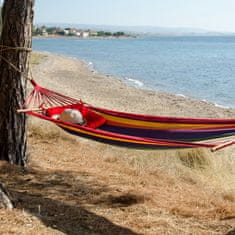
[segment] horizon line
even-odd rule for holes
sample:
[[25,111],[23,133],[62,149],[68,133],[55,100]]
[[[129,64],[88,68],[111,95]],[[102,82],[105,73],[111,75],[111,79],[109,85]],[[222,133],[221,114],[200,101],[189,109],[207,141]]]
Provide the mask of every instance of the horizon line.
[[67,25],[85,25],[99,27],[121,27],[132,28],[143,27],[150,28],[169,29],[174,29],[191,30],[195,30],[204,31],[204,33],[219,33],[230,34],[234,34],[235,32],[235,31],[217,30],[202,28],[198,27],[182,26],[167,26],[149,25],[124,25],[106,24],[102,24],[88,23],[84,23],[58,22],[35,22],[34,24],[48,24]]

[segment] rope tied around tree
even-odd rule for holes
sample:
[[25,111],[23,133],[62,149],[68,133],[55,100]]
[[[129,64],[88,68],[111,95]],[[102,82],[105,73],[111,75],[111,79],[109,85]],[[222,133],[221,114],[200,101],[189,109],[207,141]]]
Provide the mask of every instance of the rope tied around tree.
[[[0,54],[0,59],[1,59],[16,71],[23,75],[27,80],[31,81],[32,79],[32,73],[30,68],[30,71],[31,77],[28,76],[23,73],[26,73],[22,71],[16,66],[8,60],[3,56],[2,55],[2,54]],[[22,47],[13,47],[4,45],[0,45],[0,53],[1,53],[4,51],[10,50],[17,51],[21,51],[32,52],[32,48]]]
[[[17,51],[21,51],[32,52],[32,48],[20,47],[13,47],[4,45],[0,45],[0,59],[1,59],[6,63],[12,68],[16,71],[18,72],[26,78],[27,80],[32,81],[32,73],[30,68],[30,71],[31,77],[29,77],[26,75],[25,75],[23,71],[22,71],[16,66],[8,60],[3,56],[2,57],[2,52],[5,51],[10,50]],[[0,128],[1,127],[3,123],[3,118],[0,124]]]
[[[39,86],[37,84],[33,79],[32,72],[31,68],[29,68],[30,74],[30,78],[29,76],[24,74],[24,72],[20,70],[17,66],[10,62],[10,61],[0,54],[0,59],[1,59],[16,71],[23,75],[26,79],[30,81],[34,88],[25,101],[22,105],[23,106],[25,112],[25,108],[31,106],[29,105],[33,105],[34,109],[36,107],[42,109],[42,106],[50,107],[62,105],[68,105],[80,103],[84,103],[80,100],[74,99],[70,97],[62,95],[56,92],[52,91],[48,89],[42,88]],[[0,45],[0,53],[3,51],[10,50],[24,50],[31,53],[32,49],[31,48],[17,47],[12,47]]]
[[16,50],[14,51],[20,50],[18,51],[23,50],[21,51],[31,52],[32,50],[32,48],[20,47],[15,47],[3,45],[0,45],[0,52],[8,50]]

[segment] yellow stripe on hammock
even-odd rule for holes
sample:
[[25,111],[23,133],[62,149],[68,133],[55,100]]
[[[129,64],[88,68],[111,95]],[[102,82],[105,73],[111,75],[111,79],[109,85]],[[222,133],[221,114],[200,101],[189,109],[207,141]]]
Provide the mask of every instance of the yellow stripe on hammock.
[[191,130],[196,129],[219,128],[235,128],[235,124],[195,124],[181,123],[177,123],[157,122],[152,122],[139,120],[135,120],[126,118],[119,117],[97,112],[101,115],[108,121],[110,121],[113,125],[131,127],[135,128],[136,127],[140,128],[159,129],[164,129],[162,130],[169,129],[186,129]]

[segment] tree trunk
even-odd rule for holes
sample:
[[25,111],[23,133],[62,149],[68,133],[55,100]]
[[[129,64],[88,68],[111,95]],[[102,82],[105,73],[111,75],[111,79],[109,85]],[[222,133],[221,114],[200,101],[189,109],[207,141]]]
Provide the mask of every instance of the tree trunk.
[[[33,11],[34,0],[5,0],[2,11],[2,32],[0,40],[0,118],[0,160],[5,160],[13,164],[25,165],[26,161],[26,148],[27,144],[26,135],[26,118],[24,114],[17,114],[16,110],[21,106],[25,99],[27,81],[26,76],[28,73],[29,53],[28,49],[24,50],[23,48],[31,48],[32,44],[32,33]],[[1,46],[7,46],[6,50],[2,51]],[[20,72],[13,68],[14,66],[22,72]]]

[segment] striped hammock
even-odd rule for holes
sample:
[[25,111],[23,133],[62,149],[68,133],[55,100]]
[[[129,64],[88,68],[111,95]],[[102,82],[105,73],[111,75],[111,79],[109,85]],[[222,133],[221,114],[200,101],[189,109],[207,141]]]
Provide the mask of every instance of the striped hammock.
[[[34,88],[27,98],[24,104],[23,109],[19,111],[54,123],[70,133],[107,143],[131,147],[158,148],[192,148],[203,147],[210,148],[214,151],[225,147],[234,144],[235,140],[226,138],[235,134],[235,119],[221,119],[183,118],[156,116],[134,114],[110,110],[96,107],[87,104],[81,101],[42,87],[33,80],[31,82]],[[79,110],[82,114],[86,121],[86,125],[82,125],[70,123],[54,119],[53,115],[61,114],[64,110],[69,108]],[[222,139],[217,139],[222,137]]]

